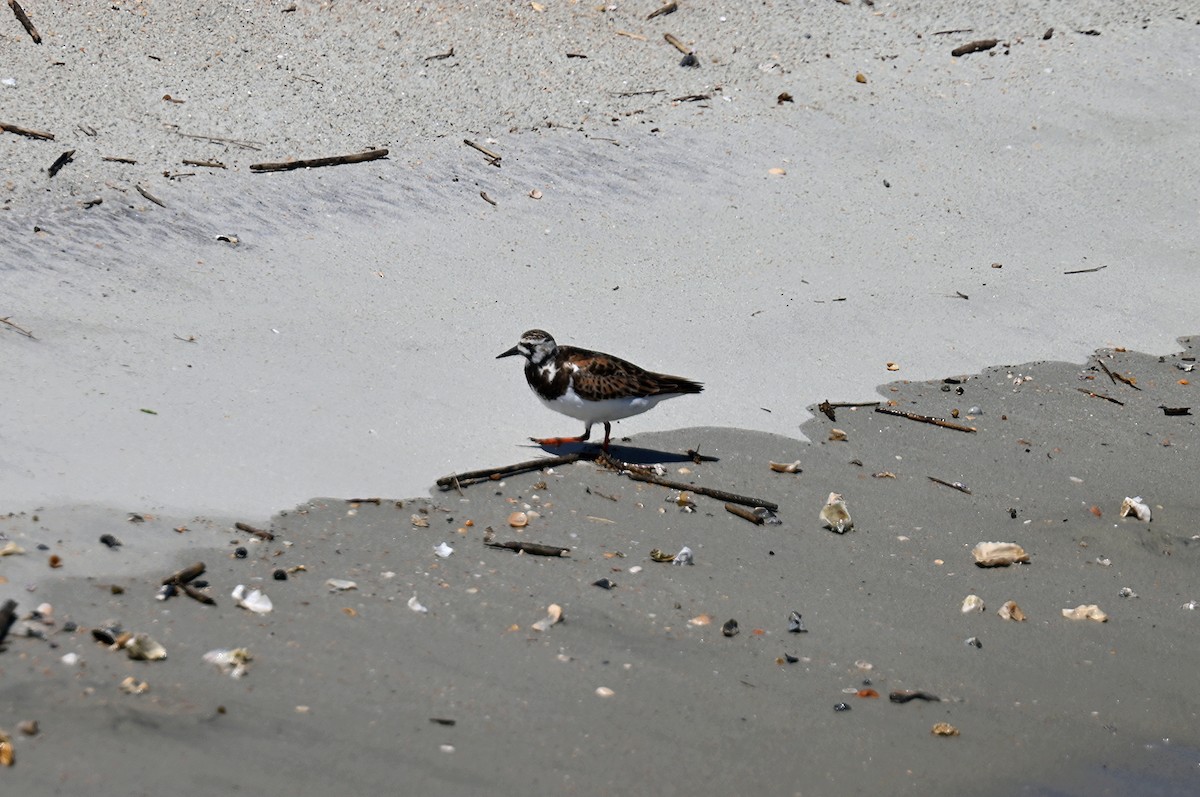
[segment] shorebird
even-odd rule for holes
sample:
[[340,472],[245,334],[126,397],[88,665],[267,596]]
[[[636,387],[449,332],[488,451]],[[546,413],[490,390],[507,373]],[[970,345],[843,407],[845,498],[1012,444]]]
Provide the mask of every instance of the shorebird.
[[703,385],[685,378],[652,372],[610,354],[568,346],[559,346],[548,332],[536,329],[525,332],[516,346],[498,355],[496,359],[518,355],[526,357],[525,376],[530,387],[547,408],[585,422],[585,431],[579,437],[529,438],[540,445],[554,446],[588,441],[593,424],[603,422],[605,432],[602,449],[608,451],[612,422],[646,412],[665,399],[702,392]]

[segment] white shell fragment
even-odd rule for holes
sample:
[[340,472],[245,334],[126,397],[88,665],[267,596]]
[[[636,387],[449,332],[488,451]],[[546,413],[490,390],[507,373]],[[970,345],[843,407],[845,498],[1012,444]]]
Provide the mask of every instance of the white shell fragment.
[[557,604],[551,604],[548,608],[548,613],[546,617],[541,620],[534,623],[531,627],[537,631],[544,631],[561,621],[563,612],[561,606]]
[[419,602],[415,594],[408,600],[407,604],[408,608],[417,613],[428,613],[428,608]]
[[1030,560],[1029,556],[1021,546],[1012,542],[980,542],[974,548],[972,552],[978,566],[985,567],[1007,566],[1016,563],[1028,563]]
[[149,686],[145,681],[141,681],[131,676],[127,676],[119,685],[119,689],[123,692],[127,694],[139,695],[144,693],[149,690]]
[[129,659],[151,661],[163,660],[167,658],[167,652],[162,645],[144,633],[138,633],[124,646]]
[[595,690],[595,694],[600,697],[605,698],[611,697],[615,694],[614,690],[608,687],[601,686]]
[[273,608],[272,602],[261,590],[255,589],[251,590],[247,593],[244,585],[238,584],[232,592],[231,596],[237,604],[241,607],[258,614],[265,614],[271,612]]
[[0,547],[0,557],[25,554],[25,550],[12,541],[8,541],[3,547]]
[[790,463],[782,463],[771,461],[769,463],[770,469],[775,472],[796,474],[802,472],[801,463],[800,459]]
[[842,535],[853,528],[853,522],[848,512],[842,494],[831,492],[824,507],[821,511],[819,516],[823,527],[831,530]]
[[204,654],[202,659],[207,663],[215,665],[225,673],[234,678],[239,678],[247,674],[248,664],[253,658],[246,648],[236,648],[234,649],[215,649]]
[[1148,505],[1144,503],[1142,498],[1140,496],[1132,498],[1126,497],[1123,502],[1120,511],[1120,517],[1126,517],[1133,515],[1143,522],[1149,523],[1152,519],[1151,511]]
[[983,612],[985,608],[984,600],[977,595],[971,594],[964,599],[960,610],[964,614],[969,614],[975,612]]
[[693,553],[689,547],[683,546],[671,561],[675,565],[694,565],[694,558]]
[[345,579],[340,579],[330,578],[325,583],[331,592],[335,592],[353,590],[357,589],[357,583],[351,580]]
[[434,548],[434,551],[437,556],[441,558],[446,558],[453,554],[454,550],[451,546],[444,542],[443,542]]
[[64,665],[71,666],[75,666],[81,663],[82,659],[77,653],[72,652],[65,654],[61,657],[61,661]]
[[1062,613],[1064,617],[1074,620],[1081,620],[1088,619],[1103,623],[1108,621],[1108,616],[1096,604],[1086,605],[1081,604],[1073,609],[1063,609]]
[[997,613],[1003,619],[1021,622],[1026,621],[1026,615],[1014,600],[1009,600],[1003,604]]

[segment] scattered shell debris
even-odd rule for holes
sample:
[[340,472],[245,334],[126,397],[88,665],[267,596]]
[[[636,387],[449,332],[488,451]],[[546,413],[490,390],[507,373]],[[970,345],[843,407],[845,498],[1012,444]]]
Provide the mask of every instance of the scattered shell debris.
[[413,514],[410,519],[411,525],[420,528],[424,528],[429,526],[428,518],[419,514]]
[[712,615],[706,614],[702,614],[692,618],[688,621],[688,625],[693,626],[705,626],[710,625],[713,621]]
[[346,579],[329,578],[324,584],[329,588],[330,592],[334,592],[356,590],[358,586],[356,582]]
[[801,614],[797,611],[793,611],[789,614],[788,621],[788,626],[787,631],[791,633],[807,633],[808,629],[804,625]]
[[823,527],[831,530],[842,535],[853,528],[853,521],[847,510],[845,501],[842,495],[832,491],[828,497],[825,505],[821,511],[819,517]]
[[1108,621],[1108,616],[1095,604],[1082,604],[1072,609],[1063,609],[1062,613],[1064,617],[1074,620],[1082,620],[1089,619],[1094,621],[1103,623]]
[[0,557],[25,554],[27,552],[22,548],[13,541],[9,541],[2,547],[0,547]]
[[1015,601],[1009,600],[1003,604],[997,612],[1000,617],[1007,620],[1022,622],[1026,620],[1026,615]]
[[129,659],[151,661],[163,660],[167,658],[167,653],[165,647],[144,633],[138,633],[124,646]]
[[604,698],[612,697],[615,693],[613,689],[606,687],[602,686],[596,688],[595,693],[598,696]]
[[1132,498],[1126,497],[1121,506],[1120,513],[1120,517],[1134,516],[1140,521],[1148,523],[1152,521],[1152,514],[1149,506],[1144,502],[1140,495]]
[[270,599],[260,589],[253,589],[247,592],[245,585],[239,584],[232,591],[231,596],[238,606],[258,614],[265,614],[272,611],[273,605]]
[[1130,587],[1123,587],[1118,591],[1118,596],[1124,598],[1139,598],[1138,594]]
[[690,547],[684,546],[679,551],[671,560],[674,565],[694,565],[694,557]]
[[955,737],[960,735],[959,730],[954,726],[948,723],[940,722],[932,726],[931,732],[933,735],[947,737]]
[[675,554],[667,553],[658,548],[654,548],[648,553],[651,559],[656,562],[670,562],[674,560]]
[[563,612],[562,607],[557,604],[551,604],[548,608],[548,613],[546,617],[532,624],[532,628],[537,631],[541,632],[545,631],[562,620]]
[[419,613],[428,613],[428,608],[420,603],[415,593],[407,602],[408,608],[414,612]]
[[446,558],[453,554],[454,550],[450,545],[445,542],[443,542],[434,548],[435,555],[441,558]]
[[962,614],[979,613],[984,611],[986,607],[982,598],[974,594],[970,594],[962,601],[961,610]]
[[149,690],[149,686],[147,682],[139,680],[132,676],[127,676],[117,687],[126,694],[137,695],[143,694]]
[[0,766],[10,767],[13,766],[15,760],[14,747],[11,738],[4,732],[0,730]]
[[790,463],[781,463],[773,461],[769,462],[769,466],[772,471],[782,473],[790,473],[794,474],[802,472],[801,463],[800,459]]
[[527,513],[519,511],[510,514],[507,521],[511,528],[522,528],[528,526],[529,518]]
[[978,566],[983,567],[992,567],[1007,566],[1017,563],[1028,563],[1030,558],[1026,551],[1019,545],[1014,542],[980,542],[974,548],[972,552]]
[[217,666],[222,672],[234,678],[242,678],[247,672],[249,663],[253,658],[247,649],[243,647],[231,649],[215,649],[203,654],[203,660],[207,663]]

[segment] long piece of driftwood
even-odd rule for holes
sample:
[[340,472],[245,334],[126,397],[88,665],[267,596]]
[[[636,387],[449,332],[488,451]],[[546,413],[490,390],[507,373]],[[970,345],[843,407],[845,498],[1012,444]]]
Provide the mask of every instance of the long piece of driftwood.
[[9,5],[16,17],[36,44],[41,44],[42,40],[40,34],[26,14],[24,10],[16,0],[8,0]]
[[520,541],[508,541],[504,542],[485,542],[485,546],[511,550],[517,553],[523,553],[542,556],[559,557],[569,556],[570,549],[558,546],[554,546],[537,543]]
[[8,132],[28,137],[46,140],[55,140],[55,134],[48,132],[27,128],[10,123],[0,122],[0,131]]
[[585,456],[581,453],[574,453],[568,455],[530,460],[506,466],[476,470],[458,474],[453,474],[440,478],[436,482],[437,486],[443,490],[455,489],[482,481],[497,480],[504,476],[577,462]]
[[250,169],[254,172],[267,172],[284,171],[305,168],[312,168],[355,163],[374,160],[386,157],[389,153],[389,149],[375,149],[353,154],[309,159],[302,159],[282,162],[251,164]]

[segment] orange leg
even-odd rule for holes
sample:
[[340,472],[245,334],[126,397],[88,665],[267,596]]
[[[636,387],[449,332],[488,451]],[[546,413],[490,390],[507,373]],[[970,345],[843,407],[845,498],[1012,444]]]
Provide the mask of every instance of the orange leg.
[[591,424],[587,424],[584,432],[581,436],[575,437],[530,438],[531,441],[543,446],[555,447],[565,445],[571,443],[579,443],[588,441],[590,437]]

